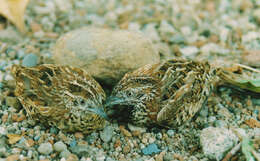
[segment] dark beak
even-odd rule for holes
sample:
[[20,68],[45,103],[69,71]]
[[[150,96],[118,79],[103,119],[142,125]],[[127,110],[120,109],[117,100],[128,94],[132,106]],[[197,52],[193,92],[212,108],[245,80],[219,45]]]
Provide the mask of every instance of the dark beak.
[[109,120],[109,119],[106,113],[103,108],[104,107],[99,107],[101,108],[86,108],[87,110],[94,113],[107,120]]

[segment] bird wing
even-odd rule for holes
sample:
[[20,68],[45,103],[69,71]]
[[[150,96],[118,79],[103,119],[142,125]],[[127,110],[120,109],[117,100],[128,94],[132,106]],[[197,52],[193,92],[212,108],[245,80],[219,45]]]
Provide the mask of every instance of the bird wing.
[[208,72],[205,64],[195,62],[191,61],[187,61],[183,62],[174,60],[176,61],[170,61],[166,62],[163,68],[167,69],[161,80],[162,88],[162,106],[160,111],[157,116],[157,121],[161,124],[166,124],[172,126],[179,125],[193,117],[200,108],[205,101],[208,95],[209,85],[207,77]]

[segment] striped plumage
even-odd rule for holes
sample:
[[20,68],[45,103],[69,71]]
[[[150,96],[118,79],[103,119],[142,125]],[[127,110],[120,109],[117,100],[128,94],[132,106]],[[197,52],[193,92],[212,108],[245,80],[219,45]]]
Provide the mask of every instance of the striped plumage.
[[35,67],[24,67],[16,65],[12,66],[12,74],[14,75],[16,82],[16,87],[15,94],[18,98],[28,114],[31,118],[41,122],[46,125],[55,126],[64,131],[72,132],[77,131],[81,131],[85,133],[89,133],[96,129],[103,128],[105,121],[102,117],[104,116],[102,105],[105,100],[105,93],[99,84],[83,70],[68,66],[61,66],[46,64]]
[[138,69],[133,72],[127,73],[115,87],[111,95],[106,101],[106,105],[108,109],[116,111],[112,115],[118,114],[118,115],[123,117],[124,120],[128,120],[134,124],[144,126],[153,124],[157,124],[168,127],[176,127],[190,120],[203,105],[209,95],[213,83],[216,79],[215,69],[213,69],[206,61],[205,63],[186,60],[170,60],[156,64],[150,64]]

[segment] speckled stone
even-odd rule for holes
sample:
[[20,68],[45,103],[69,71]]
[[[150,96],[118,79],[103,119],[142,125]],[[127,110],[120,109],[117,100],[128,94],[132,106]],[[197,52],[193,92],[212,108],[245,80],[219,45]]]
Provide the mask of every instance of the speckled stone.
[[238,138],[237,137],[231,130],[224,128],[219,128],[209,127],[207,128],[202,130],[200,137],[200,143],[202,147],[204,154],[208,157],[212,159],[219,160],[221,160],[226,152],[231,148],[238,142]]

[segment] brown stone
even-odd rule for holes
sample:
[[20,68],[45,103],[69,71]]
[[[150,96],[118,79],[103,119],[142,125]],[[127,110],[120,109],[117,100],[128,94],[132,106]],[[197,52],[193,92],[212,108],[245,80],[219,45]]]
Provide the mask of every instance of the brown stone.
[[129,131],[125,129],[125,127],[121,125],[119,128],[123,135],[129,137],[133,136],[132,135]]
[[66,161],[78,161],[79,160],[77,156],[74,154],[70,154],[68,158],[67,157]]
[[6,159],[6,161],[12,161],[19,160],[19,154],[15,154],[8,156]]
[[136,130],[132,132],[133,136],[139,137],[141,134],[142,133],[138,130]]
[[121,142],[120,139],[118,139],[115,141],[114,148],[120,147],[118,146],[121,146]]
[[115,85],[123,76],[126,72],[131,71],[147,64],[159,62],[160,58],[158,52],[154,48],[150,40],[149,40],[139,33],[131,32],[124,30],[112,30],[100,28],[89,28],[85,27],[68,33],[63,36],[58,40],[54,49],[53,59],[56,64],[69,65],[77,67],[84,69],[91,75],[98,80],[101,84],[110,85]]
[[34,146],[34,140],[30,139],[26,140],[26,144],[29,148],[30,147]]
[[130,146],[126,145],[125,147],[124,145],[123,152],[124,154],[128,154],[129,153],[131,149]]
[[79,139],[83,139],[84,137],[83,133],[79,132],[77,132],[74,134],[75,138]]
[[155,161],[163,161],[163,158],[166,152],[164,151],[159,154],[160,155],[155,156]]
[[8,118],[8,114],[4,114],[2,117],[2,122],[5,123],[6,122]]
[[260,67],[260,63],[259,65],[260,59],[260,50],[250,50],[252,51],[247,51],[242,54],[242,60],[243,64],[246,64],[252,66]]
[[260,128],[260,122],[252,118],[250,119],[245,121],[245,122],[249,127],[254,128]]

